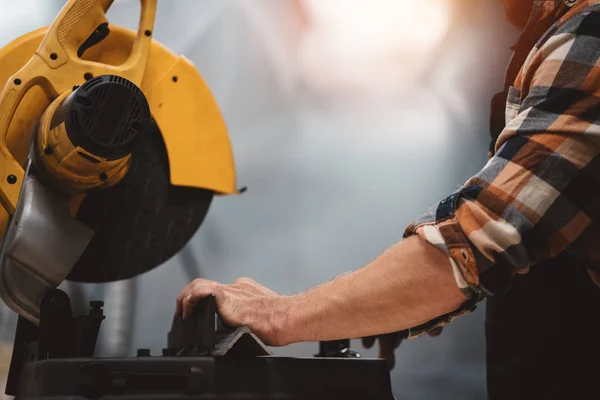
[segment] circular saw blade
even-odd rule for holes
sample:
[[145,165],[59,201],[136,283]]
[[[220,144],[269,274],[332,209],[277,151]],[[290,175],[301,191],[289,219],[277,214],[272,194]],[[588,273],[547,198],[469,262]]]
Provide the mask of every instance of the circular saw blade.
[[196,232],[204,220],[215,193],[209,190],[194,188],[177,187],[170,185],[168,158],[162,137],[157,128],[148,133],[146,138],[132,154],[132,166],[123,181],[111,188],[89,192],[79,208],[77,219],[94,230],[95,234],[90,244],[67,278],[72,281],[90,283],[110,282],[134,277],[144,273],[162,264],[181,250]]

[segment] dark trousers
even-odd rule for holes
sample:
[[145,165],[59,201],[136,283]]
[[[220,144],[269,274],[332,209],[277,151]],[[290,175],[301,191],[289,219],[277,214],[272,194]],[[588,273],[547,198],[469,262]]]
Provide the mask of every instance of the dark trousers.
[[567,256],[561,256],[534,267],[527,275],[517,276],[508,292],[488,298],[486,319],[487,369],[489,400],[550,399],[600,399],[600,290],[593,282],[584,268],[583,263]]

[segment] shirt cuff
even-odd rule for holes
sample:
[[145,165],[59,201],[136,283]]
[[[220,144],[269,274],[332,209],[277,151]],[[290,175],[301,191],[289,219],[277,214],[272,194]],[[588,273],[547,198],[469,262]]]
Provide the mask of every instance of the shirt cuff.
[[448,256],[457,285],[468,299],[479,297],[482,291],[479,287],[479,279],[474,252],[458,221],[456,210],[460,192],[456,192],[433,207],[422,217],[407,227],[404,234],[405,238],[416,234],[443,252]]
[[447,255],[452,268],[454,277],[458,286],[467,299],[463,306],[454,312],[435,319],[421,326],[410,329],[407,336],[412,337],[423,335],[436,328],[446,325],[456,318],[474,310],[476,304],[487,295],[479,286],[479,276],[477,271],[476,258],[471,244],[462,230],[457,217],[456,209],[460,196],[460,192],[456,192],[433,207],[422,217],[407,227],[404,234],[405,239],[410,236],[417,235],[443,252]]

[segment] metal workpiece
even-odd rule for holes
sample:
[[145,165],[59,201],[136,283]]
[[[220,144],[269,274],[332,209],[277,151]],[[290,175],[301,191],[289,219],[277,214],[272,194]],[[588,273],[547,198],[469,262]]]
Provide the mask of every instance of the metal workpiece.
[[44,185],[33,174],[27,173],[16,211],[8,226],[0,258],[0,297],[13,310],[35,324],[39,323],[39,306],[42,296],[50,289],[56,288],[67,276],[88,245],[93,235],[93,231],[71,217],[69,209],[69,198]]
[[247,327],[240,327],[233,329],[226,329],[217,333],[215,345],[210,355],[214,357],[234,357],[238,358],[247,357],[268,356],[273,354],[269,348]]

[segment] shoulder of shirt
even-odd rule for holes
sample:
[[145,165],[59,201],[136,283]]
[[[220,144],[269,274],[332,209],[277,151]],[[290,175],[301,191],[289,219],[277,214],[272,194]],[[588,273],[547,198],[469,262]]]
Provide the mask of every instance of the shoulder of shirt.
[[[600,18],[600,6],[600,0],[589,1],[584,1],[582,5],[576,6],[563,15],[559,20],[550,27],[538,41],[535,46],[534,50],[540,49],[551,37],[562,34],[576,34],[582,23],[591,17]],[[600,24],[598,27],[600,33]]]
[[528,69],[534,59],[535,59],[539,52],[549,40],[560,35],[569,34],[576,36],[581,26],[591,18],[598,21],[597,24],[600,38],[600,0],[585,0],[579,5],[574,7],[562,16],[543,34],[529,54],[521,70],[521,74]]

